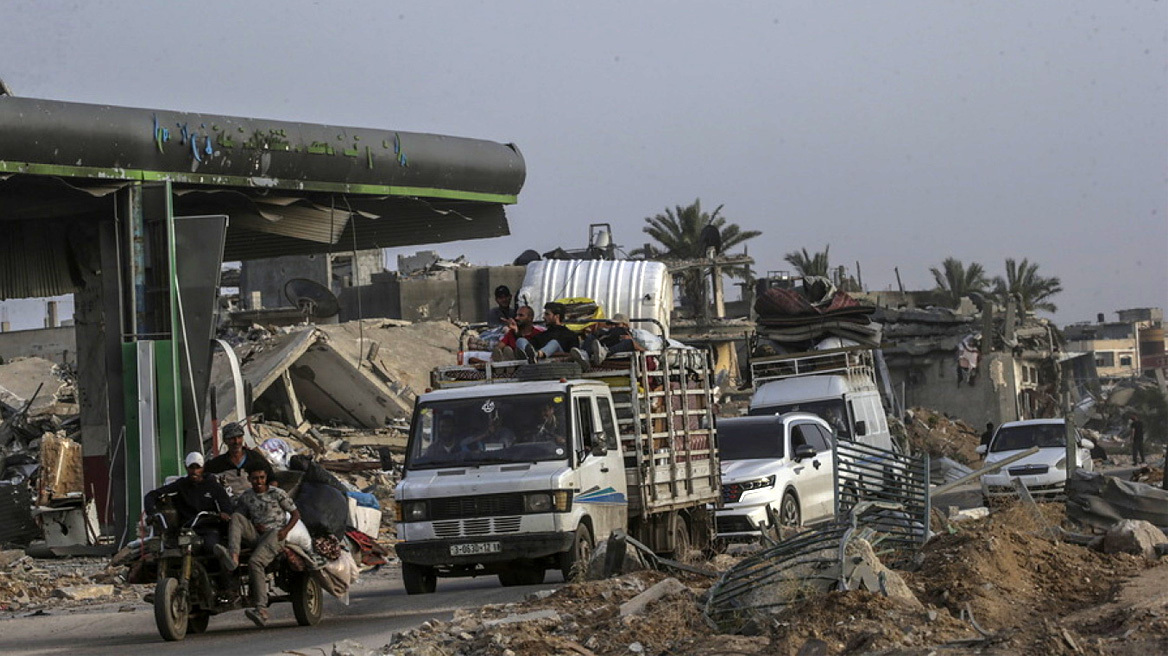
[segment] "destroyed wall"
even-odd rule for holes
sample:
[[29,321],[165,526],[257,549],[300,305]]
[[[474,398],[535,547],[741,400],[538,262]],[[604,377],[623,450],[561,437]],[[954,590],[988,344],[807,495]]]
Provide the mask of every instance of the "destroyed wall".
[[7,332],[0,332],[0,362],[4,362],[20,357],[37,357],[59,364],[77,365],[77,351],[74,325],[61,327]]
[[360,297],[360,316],[365,318],[380,317],[410,321],[452,320],[467,323],[480,323],[486,321],[488,310],[494,305],[493,290],[500,285],[506,285],[516,294],[523,281],[526,269],[518,266],[497,266],[493,267],[461,267],[410,277],[402,277],[395,273],[375,274],[367,287],[343,289],[340,296],[342,322],[358,319],[358,293]]
[[266,308],[290,307],[291,303],[284,297],[283,286],[289,280],[295,278],[303,278],[315,281],[328,286],[330,270],[327,255],[308,255],[257,259],[243,262],[241,266],[239,285],[240,303],[247,309],[261,309],[252,305],[253,292],[261,296],[261,307]]
[[1013,329],[1007,339],[1002,319],[993,324],[992,350],[981,348],[978,364],[972,376],[964,372],[959,378],[957,348],[967,336],[982,333],[985,327],[982,318],[944,309],[900,310],[880,308],[875,316],[884,326],[883,350],[894,392],[903,396],[906,407],[926,407],[963,420],[976,427],[1036,416],[1050,416],[1058,386],[1050,362],[1049,332],[1044,325],[1026,325]]

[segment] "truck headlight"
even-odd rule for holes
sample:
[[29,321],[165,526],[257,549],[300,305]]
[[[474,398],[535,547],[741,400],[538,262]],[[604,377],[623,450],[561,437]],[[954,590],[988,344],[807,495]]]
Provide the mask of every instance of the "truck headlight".
[[406,501],[397,503],[398,509],[399,522],[411,522],[426,521],[429,516],[427,503],[424,501]]
[[524,496],[524,510],[528,513],[543,513],[552,511],[552,494],[545,492],[539,492],[537,493],[529,493]]
[[775,474],[765,478],[757,479],[741,483],[741,490],[744,491],[769,488],[774,486],[776,478]]

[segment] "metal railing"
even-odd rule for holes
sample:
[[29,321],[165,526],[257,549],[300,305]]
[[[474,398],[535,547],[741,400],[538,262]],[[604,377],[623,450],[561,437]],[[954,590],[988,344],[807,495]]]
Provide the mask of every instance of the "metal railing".
[[882,502],[896,507],[881,508],[864,516],[864,524],[882,534],[881,546],[893,556],[881,555],[890,565],[908,561],[929,538],[930,502],[929,460],[927,453],[915,457],[848,440],[839,439],[837,443],[834,465],[835,513],[838,518],[849,515],[855,507],[864,502]]

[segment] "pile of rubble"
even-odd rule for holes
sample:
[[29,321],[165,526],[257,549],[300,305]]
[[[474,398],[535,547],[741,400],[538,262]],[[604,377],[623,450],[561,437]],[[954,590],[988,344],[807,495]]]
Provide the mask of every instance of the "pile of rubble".
[[945,415],[925,408],[915,407],[906,412],[904,427],[908,443],[913,453],[927,453],[931,459],[948,458],[967,466],[978,466],[982,458],[975,451],[980,442],[980,432],[962,420],[952,419]]
[[139,592],[125,582],[118,571],[109,567],[109,560],[102,558],[75,558],[67,560],[53,560],[35,559],[26,555],[23,550],[0,550],[0,612],[34,612],[49,606],[58,607],[65,605],[123,601],[129,603],[138,601]]

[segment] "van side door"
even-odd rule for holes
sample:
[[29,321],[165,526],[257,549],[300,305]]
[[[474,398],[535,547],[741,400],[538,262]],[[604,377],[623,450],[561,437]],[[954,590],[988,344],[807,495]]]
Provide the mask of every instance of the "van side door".
[[594,541],[605,540],[614,529],[625,527],[627,519],[627,486],[613,411],[610,400],[606,395],[589,393],[573,395],[572,410],[575,438],[572,455],[579,487],[573,501],[591,520]]

